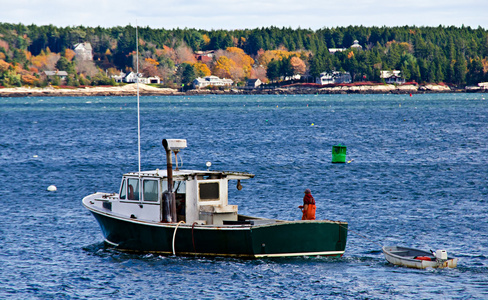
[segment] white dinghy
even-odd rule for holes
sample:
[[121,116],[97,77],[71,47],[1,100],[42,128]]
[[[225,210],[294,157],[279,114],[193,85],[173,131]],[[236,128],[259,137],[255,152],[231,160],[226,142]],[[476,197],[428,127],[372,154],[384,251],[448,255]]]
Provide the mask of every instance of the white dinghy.
[[437,250],[435,253],[433,252],[426,251],[410,248],[394,246],[384,246],[382,250],[387,261],[395,265],[421,269],[430,268],[454,268],[457,266],[458,258],[449,258],[445,250]]

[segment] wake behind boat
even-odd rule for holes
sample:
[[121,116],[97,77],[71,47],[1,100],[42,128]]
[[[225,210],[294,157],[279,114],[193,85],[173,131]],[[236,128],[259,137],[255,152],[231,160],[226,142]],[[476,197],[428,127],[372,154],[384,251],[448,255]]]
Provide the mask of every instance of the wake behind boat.
[[435,253],[416,249],[396,246],[384,246],[382,250],[387,261],[395,265],[421,269],[430,268],[454,268],[457,266],[458,258],[449,258],[445,250],[437,250]]
[[85,197],[82,201],[84,206],[94,215],[100,226],[106,242],[120,250],[180,255],[227,256],[250,258],[300,256],[342,256],[345,250],[347,235],[347,222],[324,220],[311,221],[307,220],[287,221],[239,215],[237,205],[228,204],[228,188],[230,180],[237,180],[237,188],[242,189],[241,180],[253,178],[254,174],[235,172],[200,170],[179,170],[177,165],[174,171],[172,164],[172,153],[176,154],[186,146],[186,140],[164,139],[163,144],[166,152],[167,162],[166,170],[143,171],[124,174],[122,180],[119,193],[96,193]]

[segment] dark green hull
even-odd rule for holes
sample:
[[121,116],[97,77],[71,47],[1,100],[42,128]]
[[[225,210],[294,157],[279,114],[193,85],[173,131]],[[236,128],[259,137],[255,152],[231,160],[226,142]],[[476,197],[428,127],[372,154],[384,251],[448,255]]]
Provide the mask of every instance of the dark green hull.
[[345,250],[347,235],[347,223],[343,222],[323,221],[273,221],[269,224],[259,225],[233,225],[211,226],[183,224],[165,223],[151,223],[137,220],[120,218],[91,210],[100,225],[106,242],[123,251],[145,252],[165,254],[215,256],[247,257],[251,258],[260,257],[300,256],[307,255],[342,256]]

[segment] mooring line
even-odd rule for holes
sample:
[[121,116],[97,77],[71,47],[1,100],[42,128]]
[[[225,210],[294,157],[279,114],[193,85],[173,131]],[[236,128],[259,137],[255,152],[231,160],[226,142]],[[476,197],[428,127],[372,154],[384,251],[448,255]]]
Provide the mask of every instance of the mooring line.
[[380,246],[381,250],[383,246],[380,244],[368,238],[361,234],[359,234],[359,233],[352,230],[347,227],[344,226],[340,224],[338,225],[353,233],[373,243]]

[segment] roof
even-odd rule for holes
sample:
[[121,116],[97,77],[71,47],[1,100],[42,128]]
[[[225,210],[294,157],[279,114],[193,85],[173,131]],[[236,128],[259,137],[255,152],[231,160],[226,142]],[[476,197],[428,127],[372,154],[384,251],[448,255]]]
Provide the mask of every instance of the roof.
[[[221,177],[225,177],[229,179],[246,179],[253,178],[255,174],[240,172],[217,171],[195,170],[173,170],[173,179],[178,180],[176,179],[181,179],[185,180],[189,177],[200,176],[210,176],[214,175]],[[152,177],[163,178],[167,177],[167,169],[161,170],[157,169],[155,170],[145,171],[141,171],[141,177]],[[123,175],[125,176],[138,176],[139,172],[130,172]]]
[[44,71],[44,73],[48,76],[68,76],[68,73],[65,71]]
[[382,70],[380,76],[382,78],[400,77],[401,77],[401,71],[399,70],[394,70],[390,71],[386,70]]

